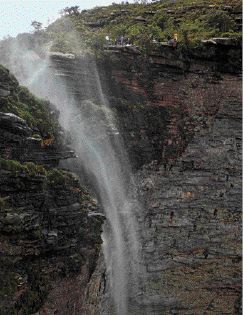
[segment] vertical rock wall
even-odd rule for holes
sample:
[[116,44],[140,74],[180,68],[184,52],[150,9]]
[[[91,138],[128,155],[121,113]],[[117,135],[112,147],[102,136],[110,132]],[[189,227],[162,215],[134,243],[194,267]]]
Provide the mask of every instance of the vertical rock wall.
[[[130,314],[242,314],[241,299],[242,227],[242,153],[241,78],[231,74],[223,74],[215,81],[208,71],[212,65],[197,61],[185,78],[179,71],[163,71],[155,84],[157,95],[163,96],[156,102],[157,106],[163,106],[169,111],[184,102],[186,114],[194,120],[193,129],[193,138],[180,158],[175,160],[171,155],[171,171],[164,171],[163,166],[157,171],[147,169],[136,174],[140,189],[142,206],[139,219],[141,231],[142,260],[141,264],[144,268],[136,298],[130,298]],[[178,117],[171,111],[172,115],[168,129],[167,150],[173,152],[183,140]],[[134,100],[138,92],[128,77],[128,73],[120,71],[114,78],[123,82],[127,96],[132,89]],[[101,314],[111,314],[115,311],[111,309]]]
[[141,288],[143,294],[138,297],[137,301],[141,308],[149,314],[241,314],[241,280],[242,246],[242,149],[241,120],[240,83],[231,78],[231,81],[225,80],[222,84],[222,89],[228,89],[230,83],[235,95],[228,94],[228,98],[224,99],[218,112],[212,117],[213,121],[208,129],[204,130],[198,128],[193,141],[189,144],[180,161],[173,166],[171,172],[140,172],[140,181],[142,198],[147,211],[142,224],[143,263],[147,271],[146,280]]

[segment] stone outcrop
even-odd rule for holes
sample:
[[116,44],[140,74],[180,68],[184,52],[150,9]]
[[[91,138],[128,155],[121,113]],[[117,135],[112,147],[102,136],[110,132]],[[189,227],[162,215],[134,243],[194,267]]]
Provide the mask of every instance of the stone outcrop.
[[[1,168],[1,214],[0,218],[1,242],[1,264],[3,271],[3,277],[6,277],[6,288],[11,282],[15,282],[15,290],[9,293],[4,288],[1,306],[7,314],[22,313],[26,307],[33,313],[41,307],[46,299],[48,294],[54,290],[56,281],[65,282],[67,277],[75,275],[77,281],[78,276],[83,274],[82,265],[86,265],[88,276],[86,283],[95,269],[99,253],[99,247],[102,242],[100,237],[102,224],[105,218],[103,214],[97,213],[97,205],[91,201],[87,202],[90,197],[82,191],[77,178],[71,178],[72,174],[65,173],[68,178],[65,184],[54,183],[50,174],[48,176],[19,172],[6,171]],[[32,276],[36,278],[41,277],[39,286],[33,287],[30,280]],[[4,306],[9,303],[9,312]],[[32,301],[33,295],[37,301]],[[83,203],[80,198],[87,200]],[[7,270],[12,270],[6,275]],[[78,280],[75,285],[80,285]]]

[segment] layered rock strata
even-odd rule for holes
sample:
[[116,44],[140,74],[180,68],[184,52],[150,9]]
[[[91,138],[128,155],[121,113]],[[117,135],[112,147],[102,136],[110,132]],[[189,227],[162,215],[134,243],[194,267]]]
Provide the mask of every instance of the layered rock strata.
[[[15,80],[4,67],[0,72],[5,92],[7,87],[10,93],[2,93],[0,103],[4,111],[0,115],[1,126],[0,133],[1,140],[0,161],[0,266],[1,271],[0,314],[33,314],[41,309],[44,313],[48,311],[63,313],[70,311],[73,306],[73,296],[65,296],[58,300],[61,288],[65,287],[81,293],[95,269],[100,250],[102,225],[106,217],[99,212],[99,207],[90,197],[86,188],[81,185],[76,175],[60,169],[53,169],[53,165],[58,165],[58,160],[74,157],[74,151],[56,142],[54,146],[45,146],[45,138],[41,138],[41,128],[29,127],[26,120],[11,112],[6,112],[5,107],[7,103],[10,110],[14,109],[13,103],[17,106],[29,106],[29,102],[19,103],[21,95],[16,78]],[[58,113],[55,111],[51,114],[58,117]],[[48,171],[42,166],[47,166]],[[58,123],[54,122],[56,128]]]

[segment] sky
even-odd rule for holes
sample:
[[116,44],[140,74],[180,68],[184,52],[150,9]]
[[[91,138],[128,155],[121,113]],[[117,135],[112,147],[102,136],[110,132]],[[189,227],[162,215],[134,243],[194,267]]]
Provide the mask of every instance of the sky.
[[[107,6],[112,4],[112,2],[119,3],[123,2],[120,0],[96,0],[88,1],[90,0],[78,1],[0,1],[0,10],[1,14],[0,25],[0,40],[2,40],[4,36],[10,35],[12,37],[16,37],[20,33],[28,33],[33,32],[34,29],[31,25],[32,21],[36,21],[41,22],[43,27],[48,26],[48,18],[52,22],[60,17],[59,11],[67,7],[75,6],[79,6],[80,11],[85,9],[89,9],[93,8],[97,6]],[[134,1],[128,0],[129,3],[134,3]]]

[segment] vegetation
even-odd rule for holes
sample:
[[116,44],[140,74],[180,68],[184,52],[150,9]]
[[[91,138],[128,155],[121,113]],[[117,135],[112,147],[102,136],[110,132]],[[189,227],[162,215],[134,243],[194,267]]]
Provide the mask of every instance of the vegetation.
[[[60,11],[60,18],[58,19],[43,30],[40,22],[36,21],[32,21],[32,26],[35,30],[33,40],[33,45],[40,41],[42,35],[42,45],[50,46],[51,42],[51,51],[56,51],[68,53],[76,53],[83,54],[86,52],[95,53],[98,58],[102,58],[103,48],[105,41],[105,36],[109,35],[110,40],[113,42],[122,35],[128,37],[133,44],[138,46],[144,51],[150,45],[149,49],[154,49],[152,43],[152,39],[159,39],[165,42],[168,35],[172,37],[178,33],[178,44],[183,43],[184,39],[184,33],[186,30],[190,41],[195,40],[206,39],[214,37],[226,37],[235,38],[237,42],[241,43],[241,26],[236,24],[235,17],[241,14],[242,4],[239,0],[232,0],[226,4],[223,0],[214,1],[210,0],[200,0],[195,3],[188,0],[170,2],[172,1],[145,3],[147,2],[129,4],[124,2],[120,4],[114,3],[106,7],[96,7],[90,10],[86,10],[80,11],[78,6],[67,7]],[[12,38],[7,38],[1,43],[3,47],[8,45]],[[139,22],[134,19],[139,15],[146,20],[146,23]]]
[[[54,107],[54,105],[51,105],[49,101],[35,97],[26,87],[20,86],[18,85],[14,88],[12,88],[12,92],[10,96],[0,98],[0,108],[1,112],[11,113],[18,116],[26,121],[26,126],[32,128],[38,128],[39,132],[42,139],[44,144],[48,144],[51,142],[52,145],[59,144],[62,142],[56,130],[56,123],[53,119],[50,114]],[[5,67],[0,65],[0,70],[6,77],[5,81],[17,82],[16,78],[11,74],[8,71]],[[49,142],[47,141],[44,140],[49,140]]]
[[20,163],[20,162],[12,160],[8,160],[1,158],[0,161],[0,170],[5,170],[10,171],[13,175],[15,174],[16,176],[17,172],[26,173],[30,175],[31,176],[41,175],[45,175],[47,174],[45,169],[41,166],[35,165],[35,164],[31,162],[27,162],[23,164]]
[[78,188],[79,185],[75,183],[78,183],[78,179],[71,173],[66,171],[55,169],[54,169],[49,172],[48,171],[47,179],[49,184],[54,186],[59,185],[73,185],[75,186],[73,187]]
[[[220,37],[226,33],[230,37],[236,37],[239,41],[239,28],[234,20],[232,13],[239,12],[241,5],[240,1],[233,1],[225,6],[223,2],[207,1],[200,1],[195,4],[188,1],[177,1],[172,3],[170,2],[156,2],[149,4],[118,4],[114,3],[107,7],[100,7],[89,10],[84,10],[79,14],[78,7],[63,9],[66,13],[62,18],[57,21],[46,30],[52,36],[65,44],[70,43],[69,34],[76,30],[76,36],[90,48],[98,47],[103,45],[105,41],[105,35],[109,35],[110,39],[113,41],[122,35],[129,37],[135,45],[143,48],[147,45],[146,42],[151,42],[151,38],[166,40],[167,35],[173,36],[178,33],[178,42],[183,41],[183,32],[187,30],[189,38],[198,39],[220,36]],[[139,15],[146,19],[148,24],[144,25],[134,22],[134,18]],[[89,23],[96,23],[101,26],[96,28],[89,27]],[[68,45],[68,49],[75,53],[75,46]],[[146,14],[150,10],[154,12],[153,14]],[[62,38],[58,37],[62,33]],[[232,9],[229,10],[230,5]]]
[[57,169],[53,169],[48,172],[47,176],[47,180],[48,186],[52,189],[59,186],[59,187],[62,186],[68,190],[72,192],[78,197],[80,203],[87,202],[91,202],[91,198],[88,191],[86,187],[82,186],[81,185],[78,179],[73,173],[62,170]]

